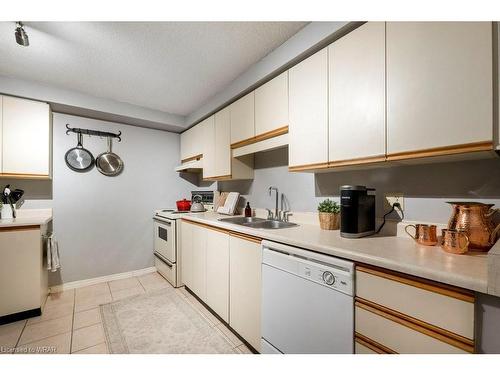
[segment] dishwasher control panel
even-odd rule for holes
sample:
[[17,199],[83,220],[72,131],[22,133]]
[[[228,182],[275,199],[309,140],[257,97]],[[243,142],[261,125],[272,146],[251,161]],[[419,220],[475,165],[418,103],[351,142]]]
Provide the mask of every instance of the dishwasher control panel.
[[[354,263],[336,258],[327,256],[312,254],[301,249],[290,248],[290,247],[275,249],[263,246],[263,263],[273,267],[287,272],[329,288],[334,289],[349,295],[354,295]],[[283,250],[289,250],[285,253]]]
[[302,277],[334,289],[340,290],[348,294],[352,294],[352,284],[351,275],[340,269],[335,268],[312,262],[305,260],[301,260],[298,264],[298,275]]

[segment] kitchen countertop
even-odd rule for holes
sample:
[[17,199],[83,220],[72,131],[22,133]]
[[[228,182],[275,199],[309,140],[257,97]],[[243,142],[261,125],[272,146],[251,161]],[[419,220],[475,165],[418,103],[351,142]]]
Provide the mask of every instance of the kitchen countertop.
[[[472,253],[465,255],[458,255],[446,253],[438,246],[427,246],[419,245],[411,239],[397,236],[378,235],[357,239],[350,239],[342,238],[338,230],[333,231],[321,230],[318,225],[302,224],[296,227],[272,230],[251,228],[235,224],[221,222],[217,219],[227,216],[209,212],[201,214],[186,214],[183,218],[189,220],[286,244],[317,252],[408,274],[483,293],[488,293],[488,255],[484,253]],[[495,248],[500,248],[498,242]]]
[[45,225],[52,220],[52,209],[18,209],[17,212],[17,218],[13,219],[0,219],[0,228],[27,226],[38,225],[40,226]]

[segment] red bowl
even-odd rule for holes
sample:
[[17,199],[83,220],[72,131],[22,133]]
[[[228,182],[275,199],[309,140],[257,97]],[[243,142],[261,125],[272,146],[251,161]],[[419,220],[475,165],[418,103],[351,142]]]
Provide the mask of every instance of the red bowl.
[[189,211],[191,207],[191,201],[187,200],[188,199],[184,199],[176,202],[178,212],[179,211]]

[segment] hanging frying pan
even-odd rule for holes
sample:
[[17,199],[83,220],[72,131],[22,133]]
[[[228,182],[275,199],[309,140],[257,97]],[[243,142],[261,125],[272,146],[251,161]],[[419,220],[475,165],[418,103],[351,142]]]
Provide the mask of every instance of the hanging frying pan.
[[107,176],[115,176],[121,173],[123,168],[123,161],[119,156],[112,152],[112,137],[107,138],[108,151],[101,154],[97,157],[95,163],[98,170],[103,174]]
[[65,155],[65,160],[68,167],[72,170],[78,172],[86,172],[90,170],[94,165],[94,158],[92,154],[87,149],[83,148],[82,141],[82,134],[78,132],[78,141],[77,146],[67,151]]

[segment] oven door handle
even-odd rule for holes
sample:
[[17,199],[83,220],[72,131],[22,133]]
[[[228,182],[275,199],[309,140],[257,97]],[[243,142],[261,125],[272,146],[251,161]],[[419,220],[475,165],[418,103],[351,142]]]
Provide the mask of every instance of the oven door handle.
[[152,219],[158,222],[158,223],[162,225],[164,224],[170,226],[171,226],[171,222],[163,219],[157,218],[159,217],[155,217]]
[[153,254],[160,259],[162,261],[170,268],[174,267],[173,266],[173,264],[160,254],[158,253]]

